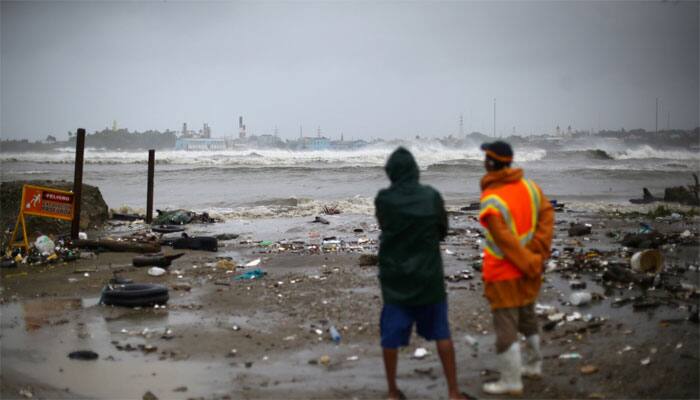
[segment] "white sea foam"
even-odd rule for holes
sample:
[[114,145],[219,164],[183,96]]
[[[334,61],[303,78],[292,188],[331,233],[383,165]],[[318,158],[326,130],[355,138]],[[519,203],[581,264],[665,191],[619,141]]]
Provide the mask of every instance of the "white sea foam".
[[325,206],[331,206],[336,208],[344,214],[353,214],[374,215],[374,205],[373,198],[358,196],[352,198],[329,201],[305,199],[298,199],[297,205],[267,205],[245,206],[230,208],[212,208],[205,210],[200,210],[208,212],[212,216],[219,217],[225,220],[240,219],[278,218],[309,217],[317,215],[321,215]]
[[613,152],[610,154],[613,158],[622,160],[631,159],[649,159],[653,158],[679,160],[692,160],[696,161],[700,160],[700,156],[697,151],[674,150],[663,150],[655,149],[647,144],[638,148],[625,150],[618,152]]
[[[212,151],[178,151],[172,150],[156,152],[156,159],[158,163],[185,165],[259,167],[303,167],[325,165],[340,167],[348,166],[369,167],[384,166],[389,154],[397,147],[389,144],[369,146],[355,150],[296,151],[276,149],[255,149]],[[406,145],[416,158],[422,169],[439,163],[483,159],[483,153],[477,147],[465,148],[449,148],[437,143],[410,143]],[[100,149],[86,148],[84,158],[87,164],[122,164],[143,163],[147,162],[147,152],[108,151]],[[49,153],[0,153],[0,161],[7,162],[11,161],[43,163],[74,163],[74,156],[72,152],[62,150]],[[546,154],[546,150],[534,148],[521,150],[517,156],[517,161],[524,162],[542,159]]]

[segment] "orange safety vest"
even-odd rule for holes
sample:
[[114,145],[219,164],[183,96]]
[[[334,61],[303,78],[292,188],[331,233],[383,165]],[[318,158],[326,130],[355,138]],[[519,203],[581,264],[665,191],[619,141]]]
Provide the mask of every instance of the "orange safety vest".
[[511,182],[492,189],[488,188],[481,193],[479,221],[486,229],[486,242],[484,248],[482,270],[482,277],[484,281],[496,281],[516,279],[522,278],[523,274],[512,262],[505,258],[503,253],[495,243],[488,229],[485,218],[490,215],[500,215],[509,229],[518,239],[521,245],[526,246],[533,237],[536,228],[541,199],[539,188],[532,180],[522,179],[515,182]]

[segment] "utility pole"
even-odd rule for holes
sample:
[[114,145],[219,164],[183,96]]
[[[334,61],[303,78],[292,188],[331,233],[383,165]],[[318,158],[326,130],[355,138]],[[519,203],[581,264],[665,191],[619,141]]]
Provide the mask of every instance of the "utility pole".
[[669,130],[670,130],[670,111],[668,111],[667,114],[667,124],[666,129]]
[[655,128],[655,132],[658,133],[658,123],[659,105],[659,99],[660,98],[656,97],[656,111]]
[[464,115],[460,114],[459,125],[459,135],[461,139],[464,135],[464,131],[463,116]]

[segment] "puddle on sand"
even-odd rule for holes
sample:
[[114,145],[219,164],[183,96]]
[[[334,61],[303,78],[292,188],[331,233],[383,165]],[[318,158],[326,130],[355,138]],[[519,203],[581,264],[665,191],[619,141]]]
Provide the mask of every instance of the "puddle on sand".
[[[105,318],[105,309],[95,306],[99,299],[51,299],[9,304],[1,306],[1,351],[4,371],[13,371],[60,390],[67,389],[77,396],[93,398],[140,398],[148,389],[160,398],[186,398],[227,392],[233,389],[231,380],[236,371],[225,362],[214,363],[189,360],[185,361],[158,360],[158,354],[144,354],[140,351],[130,352],[119,351],[110,342],[114,340],[124,341],[124,334],[119,332],[126,323],[123,318],[112,322]],[[135,313],[128,318],[128,329],[138,329],[168,326],[169,319],[167,313],[159,320],[151,318],[141,318]],[[97,361],[70,360],[67,353],[77,350],[92,350],[100,355]],[[187,386],[188,392],[173,392],[174,387]]]

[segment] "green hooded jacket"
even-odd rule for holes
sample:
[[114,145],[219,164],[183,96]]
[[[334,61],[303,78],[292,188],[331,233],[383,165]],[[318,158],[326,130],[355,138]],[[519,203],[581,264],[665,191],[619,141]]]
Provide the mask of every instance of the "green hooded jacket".
[[384,169],[392,182],[390,187],[379,191],[375,199],[376,216],[381,230],[379,252],[379,277],[384,303],[411,306],[439,303],[446,298],[443,267],[440,251],[440,242],[447,235],[448,223],[443,200],[439,192],[429,186],[419,184],[419,169],[411,153],[400,146],[390,157]]

